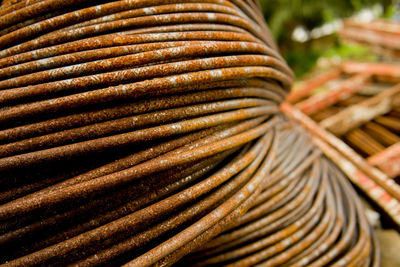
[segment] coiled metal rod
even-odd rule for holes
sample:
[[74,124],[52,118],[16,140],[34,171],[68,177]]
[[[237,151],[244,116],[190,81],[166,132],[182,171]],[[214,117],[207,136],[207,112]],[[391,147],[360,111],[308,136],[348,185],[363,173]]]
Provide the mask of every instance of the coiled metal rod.
[[67,265],[82,266],[117,265],[138,266],[182,264],[187,265],[269,265],[320,266],[337,263],[376,267],[380,262],[377,247],[354,192],[339,170],[323,157],[306,133],[282,114],[279,108],[295,77],[280,55],[264,21],[257,2],[248,0],[134,0],[110,1],[50,0],[9,0],[0,4],[0,185],[0,237],[1,263],[5,266]]

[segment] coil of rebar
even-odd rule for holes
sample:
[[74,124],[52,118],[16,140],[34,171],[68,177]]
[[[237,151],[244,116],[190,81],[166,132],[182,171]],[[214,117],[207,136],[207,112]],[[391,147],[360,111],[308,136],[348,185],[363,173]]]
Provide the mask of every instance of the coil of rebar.
[[279,112],[279,106],[293,82],[293,74],[279,54],[263,18],[257,1],[231,0],[133,0],[111,1],[53,0],[8,0],[0,4],[0,184],[0,241],[1,261],[4,266],[66,265],[83,266],[116,265],[139,266],[180,264],[185,265],[267,265],[322,266],[331,265],[379,266],[379,250],[355,193],[340,171],[320,154],[305,132]]

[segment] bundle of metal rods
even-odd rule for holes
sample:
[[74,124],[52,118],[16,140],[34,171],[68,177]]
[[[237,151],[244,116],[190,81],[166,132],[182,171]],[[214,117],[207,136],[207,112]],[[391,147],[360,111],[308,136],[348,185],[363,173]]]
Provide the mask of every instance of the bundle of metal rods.
[[399,58],[400,56],[400,36],[399,23],[393,19],[393,21],[385,19],[378,19],[368,22],[361,22],[350,19],[345,19],[343,22],[343,27],[339,31],[340,37],[346,41],[357,43],[369,48],[373,52],[382,56],[388,59]]
[[369,258],[370,253],[377,253],[376,249],[371,246],[369,238],[369,229],[358,200],[348,183],[338,169],[325,158],[317,157],[320,155],[314,152],[303,160],[289,175],[280,179],[272,172],[269,180],[262,185],[263,192],[259,195],[250,210],[227,228],[225,232],[203,246],[191,255],[184,259],[185,263],[197,266],[213,265],[242,266],[347,266],[379,266],[379,256],[375,255]]
[[379,252],[354,191],[337,168],[322,156],[305,133],[281,114],[278,109],[293,81],[293,74],[277,51],[256,1],[234,0],[137,0],[109,1],[57,0],[8,0],[0,4],[0,202],[0,241],[1,261],[5,266],[64,265],[86,266],[121,265],[137,266],[182,264],[207,265],[235,264],[240,265],[301,265],[352,264],[356,266],[378,266]]

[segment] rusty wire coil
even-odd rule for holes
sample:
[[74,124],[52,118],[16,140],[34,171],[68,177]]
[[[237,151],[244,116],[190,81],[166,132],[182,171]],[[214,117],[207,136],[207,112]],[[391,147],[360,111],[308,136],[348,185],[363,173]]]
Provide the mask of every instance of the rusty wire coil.
[[356,196],[338,169],[322,156],[305,133],[280,113],[279,106],[293,82],[293,74],[277,51],[256,1],[231,0],[147,0],[103,1],[61,0],[8,0],[0,4],[0,166],[2,190],[0,194],[0,246],[2,262],[7,266],[62,265],[88,266],[125,264],[135,266],[183,264],[204,265],[305,265],[350,264],[357,266],[378,266],[379,252]]

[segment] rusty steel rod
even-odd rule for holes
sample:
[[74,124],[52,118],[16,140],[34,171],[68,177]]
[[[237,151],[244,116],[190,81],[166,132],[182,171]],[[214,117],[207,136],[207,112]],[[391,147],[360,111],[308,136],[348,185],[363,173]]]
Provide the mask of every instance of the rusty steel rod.
[[[325,158],[302,129],[283,115],[279,107],[293,83],[294,75],[281,56],[264,20],[256,0],[129,0],[111,1],[9,0],[0,4],[0,183],[3,187],[0,192],[0,263],[5,266],[96,266],[115,265],[138,266],[183,264],[200,265],[243,264],[317,266],[343,262],[356,265],[377,266],[380,262],[378,248],[354,193],[342,173]],[[375,126],[369,130],[376,132],[382,131]]]

